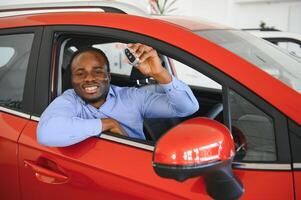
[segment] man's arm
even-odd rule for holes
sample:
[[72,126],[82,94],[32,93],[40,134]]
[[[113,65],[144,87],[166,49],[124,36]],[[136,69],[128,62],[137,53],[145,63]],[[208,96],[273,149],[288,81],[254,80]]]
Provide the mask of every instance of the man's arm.
[[[172,82],[168,84],[160,84],[156,90],[152,90],[142,88],[135,91],[133,97],[135,99],[140,99],[140,110],[142,114],[143,118],[161,118],[180,117],[184,117],[192,114],[196,112],[199,108],[198,102],[193,94],[191,90],[186,84],[172,76]],[[160,90],[160,92],[157,91]]]
[[165,68],[161,65],[161,61],[156,51],[151,47],[138,43],[134,44],[128,44],[128,46],[131,50],[134,55],[140,59],[137,69],[144,75],[153,77],[159,84],[167,84],[171,82],[172,81],[172,77],[171,76]]
[[96,136],[101,132],[102,128],[101,124],[99,119],[84,119],[77,117],[76,110],[76,104],[72,97],[66,97],[63,95],[54,100],[46,109],[42,115],[39,122],[37,130],[37,138],[39,143],[43,145],[50,146],[55,146],[59,147],[68,146],[77,143],[86,139],[92,136]]
[[178,80],[174,77],[170,75],[166,69],[161,65],[161,62],[156,50],[148,46],[137,43],[138,44],[129,44],[128,46],[132,51],[136,57],[140,58],[140,63],[138,69],[142,74],[153,77],[161,86],[165,92],[161,94],[155,92],[147,91],[141,91],[136,94],[138,98],[142,99],[142,103],[141,108],[142,114],[145,118],[160,117],[182,117],[187,116],[196,112],[199,108],[198,102],[192,92],[190,88],[183,82]]
[[85,119],[77,117],[76,110],[76,105],[75,100],[73,100],[71,96],[60,96],[53,101],[47,108],[42,115],[39,122],[37,130],[37,139],[40,144],[47,146],[51,146],[62,147],[72,145],[82,141],[90,137],[99,135],[102,131],[109,131],[123,135],[127,135],[117,121],[113,119]]

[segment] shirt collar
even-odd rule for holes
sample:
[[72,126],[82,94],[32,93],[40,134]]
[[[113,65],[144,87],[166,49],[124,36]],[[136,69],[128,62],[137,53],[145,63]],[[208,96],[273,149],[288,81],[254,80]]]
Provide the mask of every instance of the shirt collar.
[[106,97],[106,101],[109,97],[110,96],[114,96],[115,98],[116,95],[111,85],[110,86],[107,98]]

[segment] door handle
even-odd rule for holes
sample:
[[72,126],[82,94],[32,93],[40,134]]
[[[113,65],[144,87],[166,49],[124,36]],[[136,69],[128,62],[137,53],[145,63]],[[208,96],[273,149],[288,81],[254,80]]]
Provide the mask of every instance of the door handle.
[[24,160],[24,166],[33,170],[36,178],[40,181],[45,183],[54,184],[63,184],[67,182],[68,181],[68,177],[67,176],[63,174],[46,168],[37,164],[32,161],[26,160]]

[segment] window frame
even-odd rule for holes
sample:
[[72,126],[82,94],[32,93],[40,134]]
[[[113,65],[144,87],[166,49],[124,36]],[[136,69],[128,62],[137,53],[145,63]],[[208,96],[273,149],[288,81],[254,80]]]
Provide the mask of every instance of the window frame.
[[[103,27],[87,26],[80,26],[74,25],[66,26],[63,25],[59,26],[50,26],[45,28],[41,51],[44,52],[40,57],[39,61],[39,65],[44,64],[43,67],[38,68],[37,77],[37,82],[39,84],[35,101],[40,103],[35,106],[35,113],[39,116],[49,103],[52,95],[51,92],[54,87],[55,81],[54,83],[55,77],[49,75],[54,73],[56,63],[55,63],[57,56],[55,51],[57,47],[58,39],[59,34],[72,34],[76,33],[87,36],[96,36],[108,38],[117,38],[121,42],[129,42],[134,41],[150,45],[156,49],[161,53],[180,61],[184,64],[187,65],[209,77],[222,85],[224,109],[230,111],[227,91],[230,88],[249,101],[268,115],[274,120],[277,156],[277,161],[273,162],[263,162],[270,164],[278,163],[281,164],[287,164],[291,162],[291,154],[289,144],[287,122],[287,118],[263,99],[238,82],[205,61],[188,53],[184,50],[180,49],[169,44],[144,35],[124,30]],[[229,122],[224,123],[229,126]],[[225,120],[230,118],[226,116]]]
[[43,27],[38,26],[36,27],[22,27],[16,28],[0,29],[0,36],[5,35],[31,34],[33,34],[34,35],[32,43],[31,50],[27,66],[27,70],[26,72],[24,86],[22,104],[23,102],[23,106],[22,110],[17,109],[10,107],[4,106],[0,106],[4,109],[1,109],[2,111],[17,115],[25,118],[29,118],[29,114],[33,113],[35,100],[34,96],[35,92],[35,87],[36,71],[38,67],[38,60],[40,52],[40,46],[42,38]]
[[288,121],[290,133],[290,141],[292,150],[294,169],[297,170],[301,171],[301,157],[300,153],[301,147],[301,126],[294,122],[295,121],[290,120]]

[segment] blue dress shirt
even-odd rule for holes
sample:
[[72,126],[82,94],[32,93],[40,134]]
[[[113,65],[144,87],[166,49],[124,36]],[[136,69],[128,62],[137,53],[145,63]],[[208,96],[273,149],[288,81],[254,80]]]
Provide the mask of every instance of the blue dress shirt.
[[197,101],[189,87],[184,83],[172,76],[172,82],[167,84],[162,84],[158,85],[156,91],[144,88],[122,87],[111,85],[105,103],[98,109],[87,103],[78,96],[73,89],[69,89],[51,103],[43,113],[40,119],[37,130],[38,143],[48,146],[66,146],[74,144],[84,140],[92,136],[96,136],[100,134],[102,129],[101,118],[111,118],[117,120],[129,136],[134,138],[145,139],[143,131],[143,118],[161,118],[182,117],[190,115],[197,111],[199,106]]

